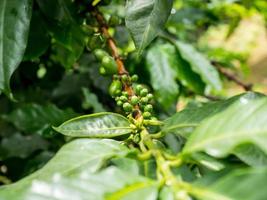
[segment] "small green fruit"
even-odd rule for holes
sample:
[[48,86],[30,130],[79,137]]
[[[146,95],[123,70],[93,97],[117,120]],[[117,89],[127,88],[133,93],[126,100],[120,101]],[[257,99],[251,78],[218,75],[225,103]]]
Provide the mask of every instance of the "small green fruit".
[[131,99],[131,104],[133,105],[137,105],[139,102],[139,98],[136,96],[132,96]]
[[153,110],[153,106],[150,104],[149,104],[144,107],[144,111],[148,112],[152,112]]
[[148,90],[145,88],[140,91],[140,96],[144,97],[148,94]]
[[138,79],[138,75],[134,74],[131,78],[132,83],[133,82],[136,82]]
[[123,82],[127,82],[128,80],[128,76],[125,74],[121,76],[121,79]]
[[121,24],[121,21],[120,17],[113,15],[112,15],[109,20],[108,23],[110,26],[116,26]]
[[135,88],[136,91],[134,91],[138,94],[140,94],[140,92],[143,88],[143,86],[141,85],[137,85]]
[[120,106],[124,105],[123,104],[123,102],[119,100],[118,102],[117,100],[117,105]]
[[143,115],[144,118],[147,119],[151,117],[151,113],[149,112],[144,112]]
[[142,97],[140,101],[141,101],[142,104],[147,104],[148,102],[148,98],[146,97]]
[[129,94],[128,96],[128,92],[124,91],[123,90],[122,95],[128,98]]
[[133,106],[129,103],[127,102],[123,104],[123,108],[125,112],[131,112],[133,108]]
[[113,75],[111,74],[116,74],[117,72],[117,67],[116,63],[112,57],[110,56],[104,56],[102,59],[102,67],[104,67],[106,71],[106,74]]
[[108,56],[108,53],[101,49],[96,49],[95,51],[94,49],[94,53],[95,57],[99,60],[101,60],[106,56]]
[[149,93],[149,95],[148,93],[146,97],[149,99],[150,102],[152,100],[154,96],[152,95],[154,94]]
[[118,80],[114,80],[111,84],[109,88],[109,94],[113,97],[118,96],[122,89],[122,83]]
[[125,96],[121,96],[120,99],[122,102],[125,102],[129,99]]

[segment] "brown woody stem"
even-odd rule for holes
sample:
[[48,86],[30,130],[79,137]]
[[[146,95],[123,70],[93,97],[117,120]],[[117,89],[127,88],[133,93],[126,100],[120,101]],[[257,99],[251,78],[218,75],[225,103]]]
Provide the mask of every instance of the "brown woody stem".
[[[107,40],[107,44],[109,48],[111,51],[111,55],[114,59],[115,60],[117,65],[118,73],[120,75],[126,74],[129,75],[129,73],[126,69],[122,60],[119,54],[118,49],[114,40],[109,33],[108,29],[109,29],[108,25],[101,12],[96,8],[94,8],[94,9],[91,13],[95,18],[97,21],[99,25],[100,30],[102,34]],[[124,82],[124,90],[128,92],[129,97],[130,97],[136,94],[135,93],[133,89],[131,84],[125,84]],[[136,111],[135,119],[139,119],[141,116],[142,118],[141,111],[138,105],[134,107]]]
[[230,72],[225,69],[217,62],[213,61],[212,63],[213,65],[218,71],[220,73],[224,76],[230,81],[232,81],[236,83],[236,84],[240,86],[246,91],[251,91],[253,86],[251,83],[245,83],[241,80],[234,74]]

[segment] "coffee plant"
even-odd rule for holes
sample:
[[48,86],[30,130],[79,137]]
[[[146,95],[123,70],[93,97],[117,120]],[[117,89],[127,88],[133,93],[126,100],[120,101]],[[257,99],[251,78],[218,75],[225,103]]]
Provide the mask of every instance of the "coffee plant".
[[[228,27],[226,39],[230,37],[244,18],[255,15],[267,20],[267,2],[263,0],[248,1],[244,0],[99,0],[0,0],[0,93],[0,185],[0,200],[7,200],[152,200],[267,200],[267,97],[261,93],[254,92],[252,85],[243,81],[239,76],[247,72],[247,52],[237,53],[226,49],[200,45],[200,39],[212,27],[223,25]],[[245,92],[228,98],[226,93],[228,82],[233,82]]]

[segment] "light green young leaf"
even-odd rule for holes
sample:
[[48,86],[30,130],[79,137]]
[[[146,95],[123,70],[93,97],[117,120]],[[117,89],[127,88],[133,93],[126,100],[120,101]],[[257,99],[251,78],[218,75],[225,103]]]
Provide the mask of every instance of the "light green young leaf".
[[149,49],[146,60],[148,71],[149,69],[151,80],[152,86],[154,90],[157,101],[167,110],[169,109],[171,105],[175,104],[178,97],[179,89],[178,85],[176,81],[177,75],[175,67],[176,62],[176,58],[172,56],[175,49],[170,45],[157,45]]
[[139,55],[145,47],[149,45],[152,40],[157,36],[161,29],[163,29],[172,8],[173,0],[129,0],[126,5],[126,20],[125,18],[127,28],[129,29],[132,36],[134,40],[136,46],[139,51]]
[[195,49],[192,45],[176,40],[175,42],[174,42],[182,58],[189,63],[192,69],[195,73],[199,74],[202,79],[210,88],[214,90],[219,91],[222,89],[222,84],[220,79],[219,74],[216,69],[212,66],[207,58],[202,54]]
[[0,3],[0,92],[3,92],[7,95],[12,98],[9,82],[12,74],[18,66],[21,61],[22,61],[24,52],[26,48],[29,29],[32,10],[32,0],[1,0]]
[[64,135],[74,137],[85,137],[106,138],[110,138],[114,137],[128,134],[132,132],[132,128],[130,127],[130,123],[127,118],[121,115],[114,113],[102,112],[104,113],[99,113],[88,115],[81,116],[76,118],[74,118],[65,122],[58,127],[54,127],[55,130]]
[[[27,177],[13,184],[5,186],[0,188],[0,199],[22,199],[21,196],[29,189],[34,180],[43,181],[51,181],[52,177],[56,174],[56,176],[69,177],[74,177],[80,174],[85,171],[87,173],[95,173],[102,165],[105,160],[115,156],[124,156],[130,151],[125,147],[120,144],[120,143],[113,140],[103,139],[102,140],[96,139],[77,139],[63,146],[57,154],[41,169]],[[117,178],[120,178],[119,174]],[[90,187],[86,188],[89,189]]]
[[209,154],[216,157],[222,157],[227,155],[233,152],[235,148],[241,145],[246,144],[252,144],[256,145],[261,148],[263,152],[267,153],[267,126],[266,122],[267,118],[267,97],[262,97],[264,98],[254,100],[250,100],[246,98],[241,98],[232,105],[225,110],[209,118],[201,123],[200,125],[189,138],[187,143],[183,151],[184,154],[191,154],[200,151],[204,151]]

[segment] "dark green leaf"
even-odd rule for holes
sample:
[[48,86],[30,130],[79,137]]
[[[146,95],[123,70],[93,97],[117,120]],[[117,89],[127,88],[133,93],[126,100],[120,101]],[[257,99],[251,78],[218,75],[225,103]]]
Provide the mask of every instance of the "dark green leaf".
[[175,50],[172,46],[167,44],[168,45],[157,45],[152,47],[148,52],[146,60],[147,62],[147,67],[150,73],[152,86],[154,90],[157,101],[167,110],[169,109],[171,105],[175,104],[178,97],[179,89],[178,85],[176,82],[177,75],[175,67],[176,63],[176,59],[173,55]]
[[43,19],[40,14],[39,12],[34,12],[32,18],[30,25],[30,29],[28,42],[25,54],[23,59],[26,60],[30,60],[38,58],[40,56],[46,51],[50,44],[50,37],[46,28]]
[[10,157],[16,157],[25,158],[27,157],[35,151],[38,150],[48,149],[48,142],[41,138],[41,136],[37,135],[24,136],[18,133],[9,137],[3,138],[0,145],[2,150],[3,150],[3,156],[1,151],[1,159],[4,159]]
[[73,137],[90,137],[105,138],[109,138],[123,135],[128,134],[132,132],[132,128],[130,127],[130,123],[127,118],[126,118],[121,115],[114,113],[102,112],[104,113],[99,113],[88,115],[86,115],[71,119],[71,120],[67,121],[58,127],[53,128],[64,135],[65,135]]
[[175,44],[182,58],[189,63],[192,69],[195,73],[199,74],[203,81],[209,86],[208,90],[213,89],[218,91],[222,89],[222,84],[218,73],[216,69],[212,66],[207,58],[195,49],[192,45],[191,45],[177,40],[176,39]]
[[54,105],[50,104],[50,105],[43,106],[35,104],[29,104],[21,107],[15,110],[9,114],[4,116],[3,115],[3,119],[7,120],[15,125],[17,129],[23,131],[27,133],[40,133],[40,134],[44,133],[51,128],[52,125],[56,126],[60,124],[66,120],[76,115],[73,111],[69,110],[61,110]]
[[31,0],[19,0],[21,1],[13,0],[1,0],[0,3],[0,92],[2,91],[11,97],[9,81],[12,74],[18,66],[21,61],[23,57],[24,52],[26,48],[27,40],[29,29],[31,16],[32,2]]
[[163,29],[166,22],[168,18],[173,4],[173,0],[163,0],[165,1],[157,0],[128,0],[126,6],[126,25],[128,29],[129,29],[134,40],[135,44],[139,51],[140,54],[144,48],[149,45],[152,40],[157,36],[161,29]]

